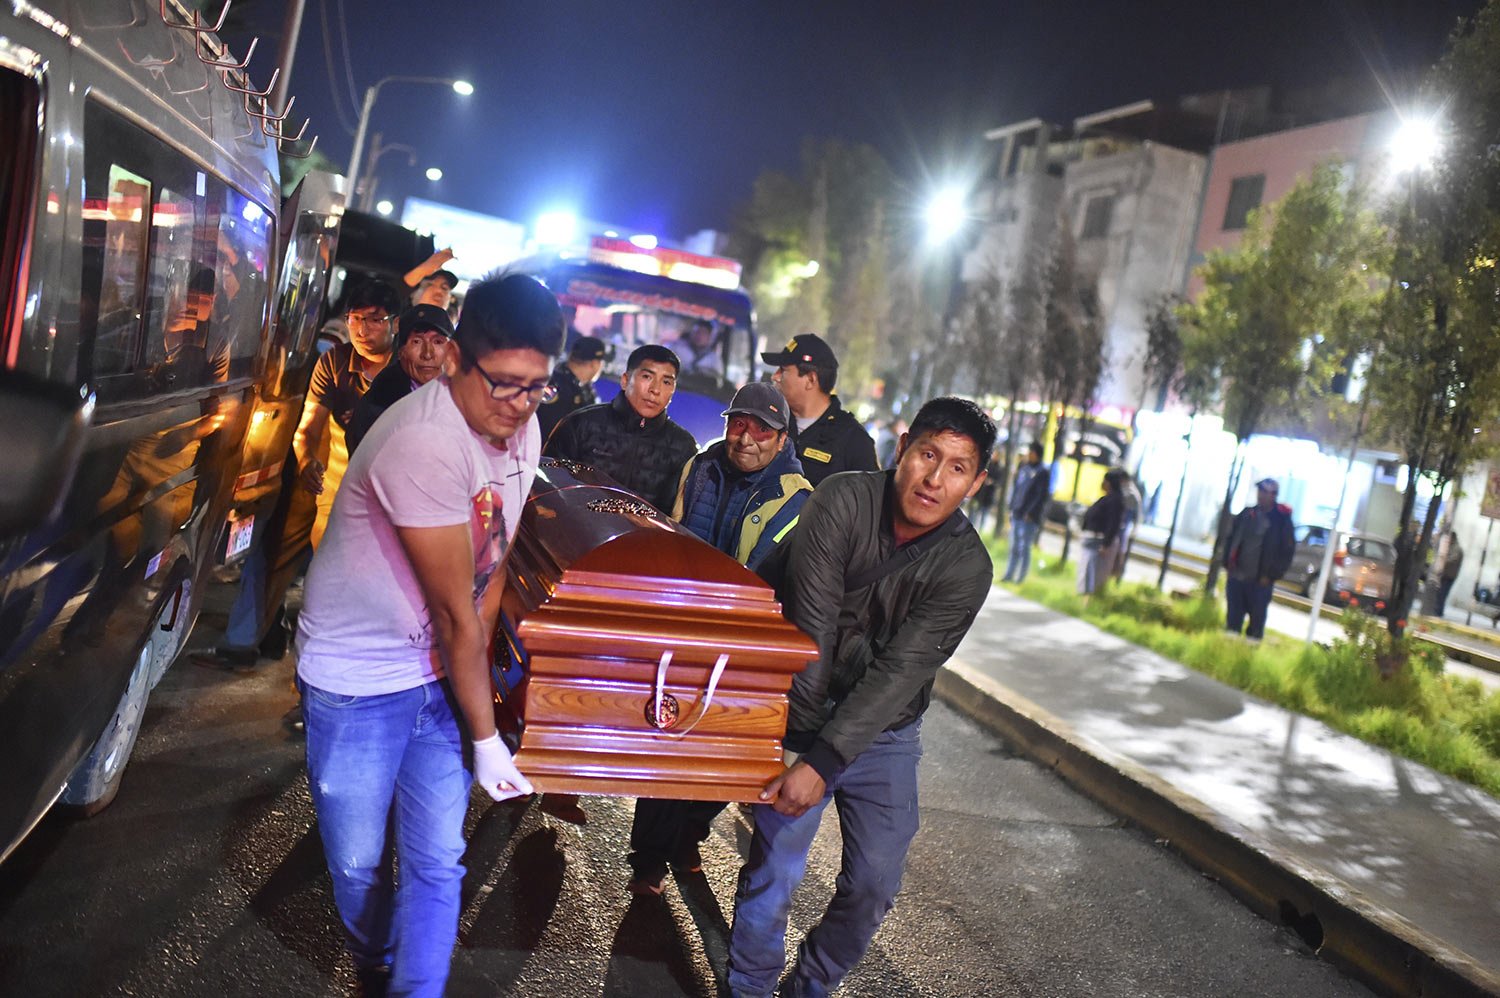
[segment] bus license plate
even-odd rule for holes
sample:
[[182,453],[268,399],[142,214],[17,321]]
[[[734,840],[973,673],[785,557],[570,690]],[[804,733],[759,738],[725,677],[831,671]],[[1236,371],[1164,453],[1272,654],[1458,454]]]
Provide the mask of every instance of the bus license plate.
[[250,547],[253,536],[254,515],[242,519],[229,521],[229,533],[226,560],[231,559],[245,552]]

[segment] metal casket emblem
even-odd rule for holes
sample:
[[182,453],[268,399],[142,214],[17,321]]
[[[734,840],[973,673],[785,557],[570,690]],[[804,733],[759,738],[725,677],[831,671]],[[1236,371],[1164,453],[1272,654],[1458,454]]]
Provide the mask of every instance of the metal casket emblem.
[[677,699],[669,693],[662,693],[660,700],[660,710],[656,710],[656,702],[654,697],[648,698],[644,710],[645,719],[650,726],[659,730],[665,730],[674,726],[680,718],[680,709]]

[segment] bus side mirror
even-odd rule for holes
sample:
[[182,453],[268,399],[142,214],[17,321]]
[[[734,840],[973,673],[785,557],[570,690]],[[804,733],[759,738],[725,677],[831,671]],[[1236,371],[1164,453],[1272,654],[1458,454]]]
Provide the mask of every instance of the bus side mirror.
[[80,457],[86,428],[92,414],[92,402],[81,401],[76,390],[16,372],[0,372],[0,433],[4,436],[6,456],[4,474],[0,476],[0,537],[12,536],[37,529],[57,514],[69,488]]

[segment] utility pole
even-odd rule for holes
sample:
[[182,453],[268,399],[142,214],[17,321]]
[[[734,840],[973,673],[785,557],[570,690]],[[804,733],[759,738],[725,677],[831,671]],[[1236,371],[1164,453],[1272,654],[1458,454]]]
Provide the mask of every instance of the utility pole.
[[276,65],[281,70],[276,83],[268,99],[268,106],[279,110],[285,107],[300,33],[304,9],[304,0],[288,0],[284,15]]

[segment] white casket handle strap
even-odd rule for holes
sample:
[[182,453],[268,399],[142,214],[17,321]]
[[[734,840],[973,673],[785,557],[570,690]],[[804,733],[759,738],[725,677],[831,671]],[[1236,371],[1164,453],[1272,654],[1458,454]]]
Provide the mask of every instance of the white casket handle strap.
[[[684,737],[694,729],[706,715],[711,706],[717,687],[728,665],[729,655],[726,653],[719,655],[712,669],[696,716],[692,722],[680,731],[665,732],[676,738]],[[661,717],[661,707],[668,667],[672,659],[672,650],[663,651],[657,669],[653,692],[652,708],[654,717]]]

